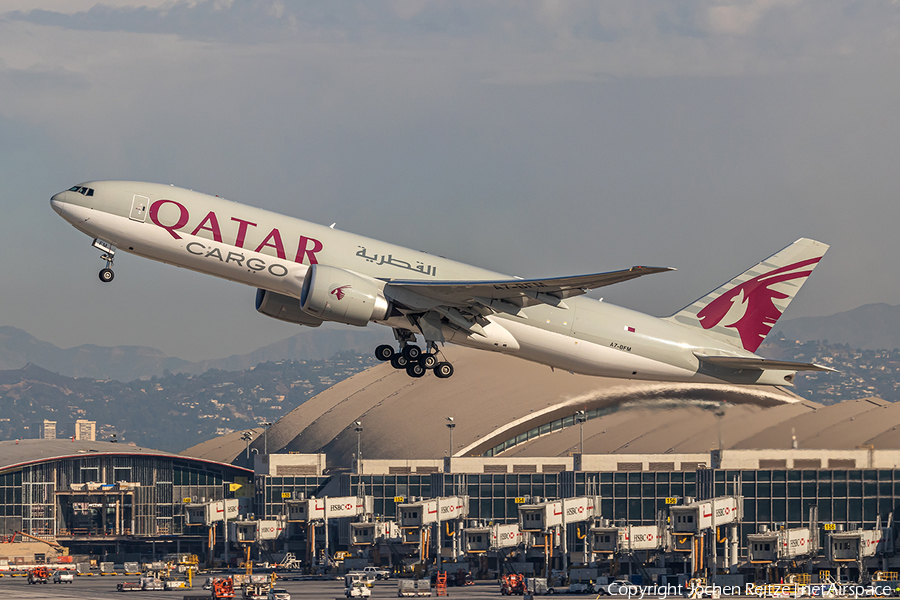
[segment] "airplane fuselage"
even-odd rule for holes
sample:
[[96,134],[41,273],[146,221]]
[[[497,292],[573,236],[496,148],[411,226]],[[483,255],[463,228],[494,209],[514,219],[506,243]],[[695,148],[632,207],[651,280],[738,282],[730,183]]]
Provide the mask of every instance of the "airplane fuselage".
[[[92,195],[71,190],[53,196],[52,208],[81,232],[115,246],[119,250],[299,299],[310,265],[330,265],[371,279],[383,288],[390,280],[455,281],[514,279],[510,276],[216,197],[168,185],[119,181],[81,183]],[[697,355],[724,354],[742,357],[756,356],[693,328],[582,296],[565,299],[565,308],[544,304],[529,306],[513,314],[498,311],[485,317],[488,323],[480,334],[447,325],[441,327],[446,342],[506,353],[563,370],[596,376],[669,381],[789,385],[794,371],[767,370],[763,371],[723,369],[703,363]],[[374,322],[400,329],[412,330],[411,323],[404,315],[391,315]]]

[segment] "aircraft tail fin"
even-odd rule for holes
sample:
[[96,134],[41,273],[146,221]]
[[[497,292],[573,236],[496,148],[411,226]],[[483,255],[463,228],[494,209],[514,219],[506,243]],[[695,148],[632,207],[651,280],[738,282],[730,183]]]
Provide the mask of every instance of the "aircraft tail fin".
[[810,239],[801,238],[665,320],[683,325],[703,328],[708,334],[744,350],[755,352],[830,246]]

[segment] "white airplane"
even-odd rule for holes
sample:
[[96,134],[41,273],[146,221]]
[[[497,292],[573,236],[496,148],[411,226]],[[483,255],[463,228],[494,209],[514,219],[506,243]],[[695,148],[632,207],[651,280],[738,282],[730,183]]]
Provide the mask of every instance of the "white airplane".
[[[374,350],[377,357],[417,378],[432,370],[439,379],[452,376],[453,366],[442,359],[438,344],[446,342],[507,354],[575,373],[631,379],[685,382],[790,385],[797,370],[832,370],[819,365],[762,359],[754,353],[829,246],[806,238],[797,241],[668,318],[658,318],[582,296],[588,290],[673,269],[637,266],[620,271],[544,279],[513,277],[174,186],[128,181],[94,181],[77,185],[52,197],[52,208],[77,229],[91,237],[107,266],[99,272],[101,281],[110,283],[116,249],[256,287],[256,309],[265,315],[297,324],[315,327],[328,320],[361,327],[373,322],[392,327],[399,348],[383,345]],[[415,343],[417,335],[424,339],[424,349]]]

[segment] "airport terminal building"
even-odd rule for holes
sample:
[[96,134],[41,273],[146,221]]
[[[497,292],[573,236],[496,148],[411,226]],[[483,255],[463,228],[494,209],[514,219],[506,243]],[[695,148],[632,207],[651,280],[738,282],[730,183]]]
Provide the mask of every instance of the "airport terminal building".
[[252,472],[239,467],[111,442],[36,439],[0,442],[0,536],[10,536],[20,531],[32,536],[59,542],[79,554],[108,554],[141,552],[157,543],[198,548],[206,539],[204,533],[184,527],[184,499],[209,500],[233,497],[252,485]]
[[[649,527],[692,499],[737,496],[742,504],[735,540],[741,560],[747,564],[751,535],[763,531],[809,527],[810,509],[816,506],[818,531],[890,530],[879,558],[885,568],[894,564],[892,515],[900,513],[900,406],[873,398],[823,406],[775,388],[639,383],[556,373],[511,358],[454,348],[455,377],[411,379],[385,363],[349,378],[304,403],[245,445],[239,432],[189,448],[179,455],[110,443],[39,440],[0,443],[0,533],[49,536],[78,553],[158,552],[159,543],[173,550],[221,554],[222,537],[211,536],[209,528],[187,522],[187,506],[237,497],[242,520],[275,522],[278,533],[258,545],[273,554],[290,551],[304,558],[327,538],[329,552],[351,548],[350,529],[340,518],[311,544],[309,525],[289,519],[293,504],[311,498],[372,497],[372,521],[399,520],[398,506],[426,498],[466,496],[469,510],[460,527],[519,522],[521,506],[557,498],[598,497],[597,522]],[[585,529],[571,526],[567,550],[572,553],[585,552]]]

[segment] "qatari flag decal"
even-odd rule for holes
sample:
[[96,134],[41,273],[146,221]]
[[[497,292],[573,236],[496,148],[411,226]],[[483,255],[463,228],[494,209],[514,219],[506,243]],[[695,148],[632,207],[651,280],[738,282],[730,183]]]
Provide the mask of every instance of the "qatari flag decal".
[[626,325],[625,330],[630,333],[634,333],[636,331],[634,327],[628,326],[627,327]]

